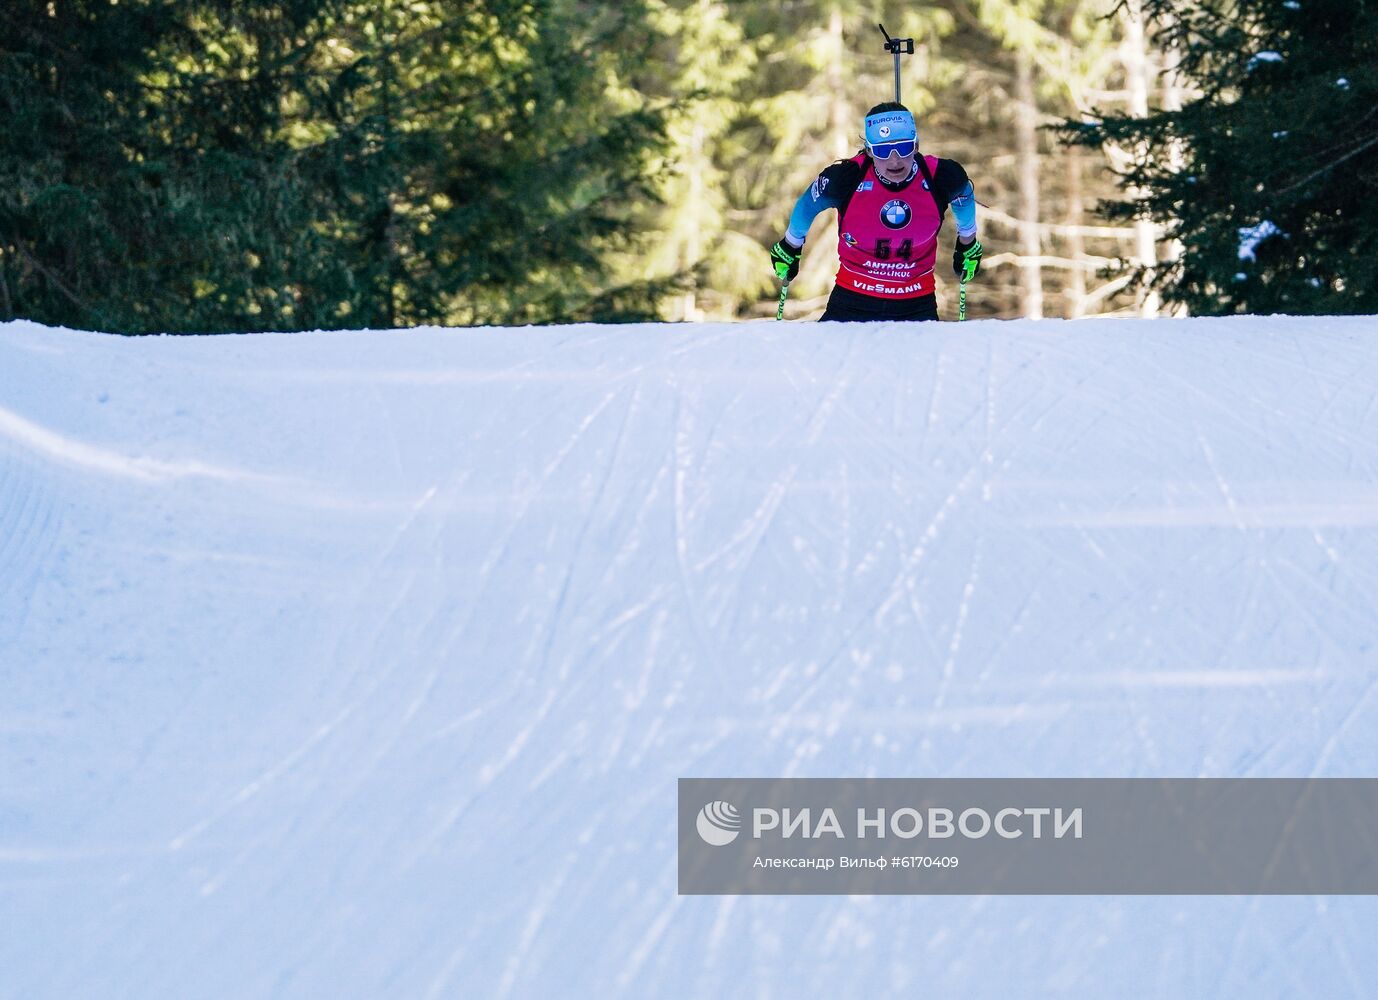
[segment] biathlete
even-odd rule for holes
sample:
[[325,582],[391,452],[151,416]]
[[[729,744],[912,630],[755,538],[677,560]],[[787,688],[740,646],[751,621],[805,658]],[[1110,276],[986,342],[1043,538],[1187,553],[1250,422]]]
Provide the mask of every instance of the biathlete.
[[938,234],[949,206],[959,230],[952,261],[957,276],[969,281],[978,274],[983,248],[977,239],[976,200],[967,173],[957,161],[919,154],[917,130],[912,112],[895,101],[874,106],[865,117],[864,146],[854,157],[828,165],[796,202],[784,237],[769,252],[778,279],[786,284],[796,276],[809,228],[817,215],[829,208],[838,209],[840,270],[821,321],[938,320],[934,279]]

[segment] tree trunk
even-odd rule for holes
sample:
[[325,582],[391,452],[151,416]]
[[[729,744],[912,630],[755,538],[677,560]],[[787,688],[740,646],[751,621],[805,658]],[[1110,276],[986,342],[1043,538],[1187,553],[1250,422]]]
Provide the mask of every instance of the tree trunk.
[[[1063,155],[1067,179],[1067,200],[1066,221],[1068,228],[1068,256],[1074,261],[1081,262],[1086,258],[1084,242],[1080,229],[1084,222],[1085,209],[1082,180],[1082,155],[1077,147],[1067,146]],[[1078,266],[1070,270],[1065,296],[1066,300],[1066,315],[1070,318],[1079,318],[1085,314],[1087,290],[1087,272]]]
[[[1141,6],[1137,0],[1132,0],[1123,7],[1125,37],[1122,49],[1129,94],[1129,113],[1135,117],[1142,118],[1148,115],[1148,98],[1151,82],[1151,69],[1146,34],[1146,27]],[[1138,219],[1135,224],[1135,251],[1137,263],[1148,269],[1147,276],[1152,279],[1157,262],[1156,227],[1150,219]],[[1141,312],[1146,318],[1158,315],[1160,308],[1160,298],[1157,292],[1148,290],[1142,299]],[[1141,198],[1146,192],[1134,187],[1129,193],[1131,198]]]
[[[705,165],[703,161],[705,142],[705,125],[700,120],[693,127],[687,166],[689,183],[688,202],[691,207],[691,221],[686,238],[684,266],[692,272],[698,266],[702,258],[700,228],[696,220],[703,218],[705,191],[704,179]],[[703,312],[698,308],[696,289],[697,277],[693,276],[688,290],[682,296],[682,319],[687,322],[699,322],[703,320]]]
[[[1173,112],[1182,110],[1184,100],[1184,79],[1175,69],[1183,57],[1181,51],[1175,47],[1168,47],[1164,54],[1165,67],[1162,76],[1162,106],[1165,111]],[[1182,144],[1178,139],[1169,143],[1168,154],[1170,167],[1175,172],[1185,169],[1186,157]],[[1164,263],[1176,262],[1181,258],[1184,250],[1182,243],[1175,239],[1169,239],[1163,249]],[[1180,304],[1172,311],[1178,315],[1185,315],[1185,306]]]
[[830,47],[830,56],[827,75],[829,92],[829,120],[830,142],[835,157],[842,158],[854,153],[855,147],[849,138],[853,114],[846,97],[852,89],[848,87],[845,63],[847,55],[844,36],[844,20],[841,8],[834,6],[830,14],[828,31]]
[[1016,142],[1019,160],[1018,173],[1020,211],[1018,231],[1021,254],[1021,310],[1024,318],[1038,319],[1043,317],[1043,290],[1040,262],[1041,248],[1038,224],[1040,216],[1039,193],[1039,162],[1037,108],[1032,57],[1023,51],[1016,54]]

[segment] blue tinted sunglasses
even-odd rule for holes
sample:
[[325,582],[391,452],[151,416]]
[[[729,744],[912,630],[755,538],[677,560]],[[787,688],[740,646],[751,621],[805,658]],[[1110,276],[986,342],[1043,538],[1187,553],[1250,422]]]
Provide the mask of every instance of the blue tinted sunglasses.
[[869,144],[868,149],[874,158],[883,160],[888,158],[893,151],[903,157],[911,156],[915,151],[916,142],[913,138],[889,142]]

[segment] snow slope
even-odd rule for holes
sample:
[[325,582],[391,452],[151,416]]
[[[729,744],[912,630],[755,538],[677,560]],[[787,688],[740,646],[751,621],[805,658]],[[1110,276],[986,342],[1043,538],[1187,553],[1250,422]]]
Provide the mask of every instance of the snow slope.
[[611,327],[130,339],[0,324],[0,988],[7,997],[1364,996],[1378,980],[1378,901],[1366,897],[708,898],[676,896],[675,781],[684,776],[1375,776],[1378,759],[1378,318],[831,326],[808,324]]

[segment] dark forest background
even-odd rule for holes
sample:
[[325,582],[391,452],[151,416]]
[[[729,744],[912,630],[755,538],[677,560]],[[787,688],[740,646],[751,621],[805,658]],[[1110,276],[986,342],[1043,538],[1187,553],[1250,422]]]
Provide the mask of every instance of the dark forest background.
[[[1141,0],[940,0],[923,6],[879,0],[577,2],[573,0],[292,0],[271,4],[199,0],[7,0],[0,16],[0,317],[132,333],[743,318],[773,315],[775,288],[764,250],[782,232],[792,201],[827,162],[856,150],[863,111],[893,95],[892,66],[875,23],[919,43],[904,65],[904,100],[917,113],[924,150],[963,161],[977,187],[987,262],[971,297],[971,316],[1013,317],[1255,312],[1378,312],[1378,4],[1364,0]],[[818,314],[831,281],[835,226],[818,221],[789,307],[792,319]]]

